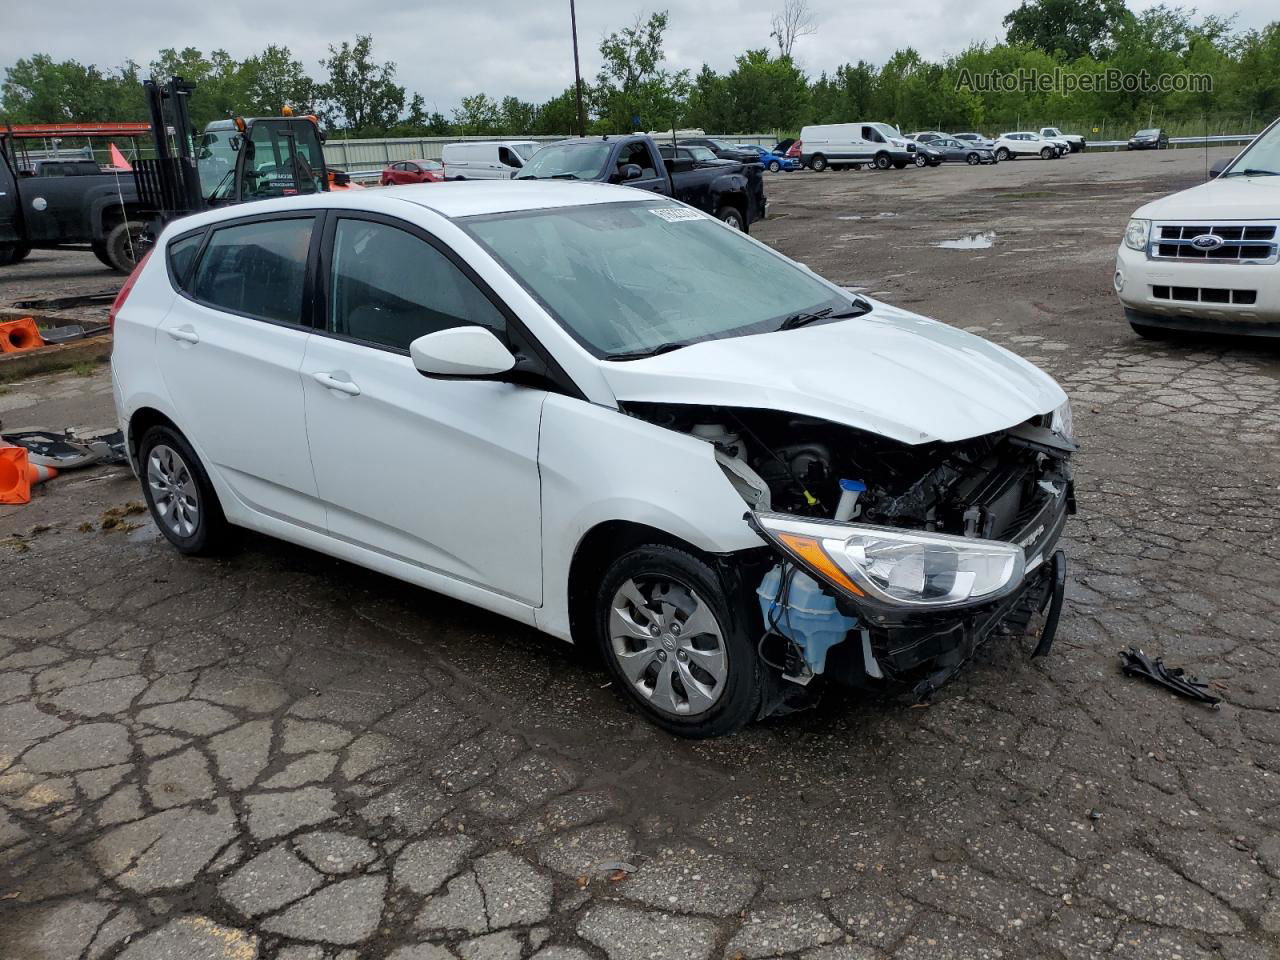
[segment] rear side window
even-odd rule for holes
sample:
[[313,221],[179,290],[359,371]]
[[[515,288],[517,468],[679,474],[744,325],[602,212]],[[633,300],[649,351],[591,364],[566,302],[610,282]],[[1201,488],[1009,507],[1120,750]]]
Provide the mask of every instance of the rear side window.
[[173,283],[180,289],[189,291],[190,286],[189,282],[194,261],[204,236],[203,232],[176,239],[167,245],[168,266]]
[[413,339],[439,330],[466,325],[484,325],[506,340],[506,321],[495,306],[450,259],[427,242],[403,230],[378,222],[342,219],[337,222],[333,246],[329,331],[368,343],[406,351]]
[[214,308],[272,322],[301,324],[304,286],[313,219],[309,218],[261,221],[222,228],[214,231],[196,268],[189,290],[193,298]]

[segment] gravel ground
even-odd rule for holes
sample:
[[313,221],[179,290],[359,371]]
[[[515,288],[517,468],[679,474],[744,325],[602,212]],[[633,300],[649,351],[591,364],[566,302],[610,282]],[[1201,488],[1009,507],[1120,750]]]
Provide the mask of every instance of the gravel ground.
[[[1280,353],[1253,342],[1146,343],[1130,334],[1109,287],[1114,246],[1133,207],[1203,177],[1204,153],[1174,150],[935,170],[771,176],[772,217],[756,233],[827,276],[990,337],[1050,369],[1075,400],[1081,514],[1069,525],[1070,586],[1053,655],[1031,663],[1026,645],[995,643],[926,709],[830,696],[814,711],[756,725],[734,737],[700,744],[673,740],[639,719],[572,650],[499,618],[306,551],[252,535],[226,560],[182,560],[131,507],[139,492],[120,467],[83,471],[53,480],[29,506],[0,509],[0,957],[19,958],[500,960],[632,960],[1106,957],[1265,960],[1280,952]],[[110,423],[109,384],[104,373],[50,377],[0,390],[5,422]],[[1116,651],[1132,643],[1213,681],[1226,702],[1216,712],[1119,675]],[[109,281],[80,254],[42,254],[0,281],[0,297]],[[989,248],[937,248],[974,234],[993,234]]]

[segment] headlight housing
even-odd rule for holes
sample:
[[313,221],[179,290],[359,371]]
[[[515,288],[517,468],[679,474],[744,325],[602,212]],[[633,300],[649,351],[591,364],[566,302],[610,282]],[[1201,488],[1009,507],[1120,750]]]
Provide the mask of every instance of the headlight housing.
[[1131,249],[1139,251],[1146,251],[1150,235],[1151,221],[1143,219],[1130,219],[1124,234],[1124,244]]
[[1068,438],[1074,440],[1074,426],[1072,408],[1070,399],[1067,399],[1064,403],[1054,410],[1051,419],[1050,428]]
[[1025,555],[1019,546],[1002,542],[876,526],[803,519],[788,515],[765,513],[754,515],[755,527],[778,548],[819,579],[857,601],[866,601],[894,608],[927,611],[969,606],[997,600],[1016,589],[1025,574]]

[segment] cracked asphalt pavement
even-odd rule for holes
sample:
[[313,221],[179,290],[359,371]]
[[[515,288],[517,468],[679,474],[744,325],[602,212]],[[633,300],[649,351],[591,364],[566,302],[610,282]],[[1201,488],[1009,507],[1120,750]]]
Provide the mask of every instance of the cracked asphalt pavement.
[[[1048,368],[1074,398],[1081,514],[1068,525],[1069,589],[1057,642],[1050,657],[1029,661],[1029,642],[996,641],[926,708],[829,694],[815,710],[758,724],[731,738],[697,744],[671,739],[629,711],[599,670],[559,643],[472,608],[292,546],[251,535],[224,560],[182,559],[132,507],[139,491],[124,467],[65,472],[26,506],[0,509],[0,956],[14,960],[323,960],[694,960],[1103,957],[1265,960],[1280,953],[1280,352],[1261,344],[1205,340],[1149,344],[1131,334],[1108,287],[1115,243],[1134,206],[1203,177],[1203,153],[1171,151],[919,171],[771,176],[772,217],[756,234],[831,278],[988,336]],[[113,418],[106,374],[52,376],[0,388],[5,424],[106,426]],[[1224,703],[1215,711],[1119,674],[1117,650],[1132,643],[1211,682]],[[39,254],[0,282],[6,299],[60,269],[83,284],[111,283],[78,253]],[[990,249],[938,249],[935,242],[991,230]]]

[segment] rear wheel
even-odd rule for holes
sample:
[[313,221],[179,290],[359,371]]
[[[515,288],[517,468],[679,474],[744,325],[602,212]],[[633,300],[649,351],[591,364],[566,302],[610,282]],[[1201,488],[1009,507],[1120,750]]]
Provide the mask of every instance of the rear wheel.
[[827,169],[828,165],[827,159],[822,154],[817,154],[812,159],[810,163],[811,169],[815,172],[823,172]]
[[995,156],[998,161],[1004,161],[1012,159],[1012,155],[1008,149],[1004,147],[1000,147],[996,152]]
[[699,558],[674,547],[656,544],[637,547],[617,559],[607,570],[597,593],[595,622],[598,646],[620,688],[648,719],[676,735],[698,738],[728,734],[742,727],[758,713],[763,683],[759,659],[739,617],[731,616],[724,586],[715,572]]
[[980,158],[978,154],[974,153],[969,153],[966,158],[966,162],[970,165],[978,165],[980,162]]
[[860,171],[864,166],[860,163],[855,163],[851,165],[851,166],[854,171]]
[[91,244],[93,253],[102,264],[111,269],[115,269],[108,257],[105,242],[101,241],[96,241]]
[[226,543],[230,529],[208,476],[191,446],[180,432],[168,425],[155,425],[145,432],[139,445],[139,469],[144,495],[154,521],[161,532],[179,552],[190,555],[205,555],[217,552]]
[[[130,274],[143,254],[142,243],[144,226],[142,222],[131,220],[115,224],[108,232],[102,243],[103,252],[98,258],[122,274]],[[95,253],[98,252],[95,244]]]

